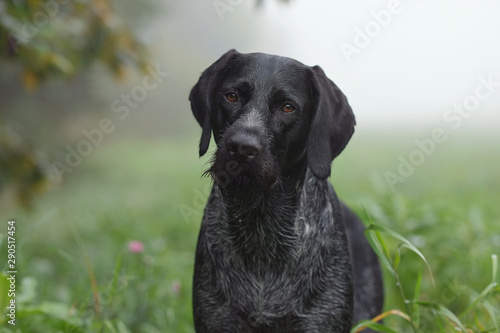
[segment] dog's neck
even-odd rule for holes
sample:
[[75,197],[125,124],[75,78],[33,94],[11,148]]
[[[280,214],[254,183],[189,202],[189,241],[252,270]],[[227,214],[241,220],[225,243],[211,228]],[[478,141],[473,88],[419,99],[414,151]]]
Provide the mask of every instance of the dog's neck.
[[271,189],[263,190],[259,188],[245,188],[237,189],[228,187],[224,188],[217,188],[221,199],[221,207],[224,212],[224,232],[228,234],[231,250],[239,254],[248,265],[269,266],[278,267],[283,263],[291,263],[290,257],[296,257],[300,244],[300,235],[298,221],[301,217],[297,216],[298,212],[303,211],[300,206],[305,204],[302,199],[318,186],[317,182],[324,183],[310,174],[310,170],[304,170],[299,178],[295,176],[292,182],[291,174],[286,180],[277,182]]

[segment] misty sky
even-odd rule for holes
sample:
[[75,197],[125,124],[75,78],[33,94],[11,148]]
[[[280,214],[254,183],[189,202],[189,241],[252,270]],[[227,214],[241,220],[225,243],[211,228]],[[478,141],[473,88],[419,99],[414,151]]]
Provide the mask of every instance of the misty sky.
[[186,53],[199,55],[206,67],[231,47],[243,52],[267,52],[295,58],[309,65],[320,65],[346,94],[356,114],[359,126],[383,125],[393,127],[397,124],[424,126],[456,125],[460,121],[469,126],[497,126],[500,121],[500,1],[492,0],[471,1],[461,0],[420,1],[338,0],[292,0],[289,5],[267,0],[261,8],[256,9],[253,1],[222,0],[218,1],[187,2],[176,8],[167,21],[169,38],[174,38],[172,31],[183,31],[181,42]]

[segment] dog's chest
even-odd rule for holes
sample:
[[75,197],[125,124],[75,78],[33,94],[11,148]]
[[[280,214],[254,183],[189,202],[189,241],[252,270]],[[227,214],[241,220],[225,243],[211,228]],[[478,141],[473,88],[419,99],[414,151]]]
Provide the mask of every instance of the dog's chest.
[[[310,191],[305,188],[296,205],[291,205],[279,210],[273,209],[265,210],[260,214],[255,214],[249,219],[237,219],[228,212],[227,208],[216,194],[212,196],[205,214],[206,231],[201,245],[210,255],[211,260],[205,261],[206,265],[199,267],[198,276],[213,276],[213,284],[210,293],[222,299],[222,303],[253,327],[263,328],[268,327],[287,327],[298,318],[303,317],[305,304],[314,297],[314,290],[333,281],[327,269],[320,269],[333,256],[331,236],[335,230],[331,204],[327,197],[326,189],[317,190],[314,184],[306,184],[311,186]],[[206,275],[200,272],[207,268]]]
[[292,272],[287,270],[281,272],[257,271],[250,273],[248,270],[244,272],[235,271],[229,278],[230,282],[230,286],[227,293],[233,306],[240,309],[244,313],[248,314],[248,322],[253,326],[262,326],[275,325],[279,322],[288,317],[298,310],[296,306],[301,298],[300,294],[300,290],[304,290],[304,285],[300,282],[301,278]]

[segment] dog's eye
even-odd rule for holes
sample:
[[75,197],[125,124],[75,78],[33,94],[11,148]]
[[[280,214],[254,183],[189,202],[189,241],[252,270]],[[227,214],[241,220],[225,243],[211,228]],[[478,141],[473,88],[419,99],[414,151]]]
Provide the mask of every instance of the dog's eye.
[[295,107],[293,105],[286,103],[288,104],[283,105],[282,110],[287,113],[291,112],[295,110]]
[[233,92],[230,92],[225,94],[226,99],[231,102],[235,102],[239,99],[238,98],[237,94]]

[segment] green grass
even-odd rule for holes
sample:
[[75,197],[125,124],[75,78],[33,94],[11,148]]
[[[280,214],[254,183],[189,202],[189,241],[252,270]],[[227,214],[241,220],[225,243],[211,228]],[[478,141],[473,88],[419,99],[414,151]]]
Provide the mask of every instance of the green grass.
[[[0,213],[2,241],[0,257],[7,258],[5,240],[8,219],[16,219],[17,301],[17,326],[7,325],[5,316],[0,317],[0,330],[7,332],[145,332],[194,332],[191,311],[191,281],[196,240],[210,180],[200,177],[209,158],[197,159],[196,139],[188,142],[113,142],[96,148],[73,173],[65,175],[64,183],[42,196],[31,210],[18,209]],[[385,270],[386,310],[399,310],[412,318],[411,324],[398,315],[387,316],[383,324],[397,332],[452,332],[455,324],[444,307],[473,332],[500,332],[500,291],[492,282],[492,254],[500,254],[500,206],[497,202],[500,195],[500,159],[490,138],[477,137],[472,141],[453,137],[440,146],[392,193],[379,176],[398,167],[398,155],[407,155],[415,148],[411,140],[388,136],[384,138],[367,136],[354,139],[339,159],[334,162],[332,180],[339,194],[368,224],[370,220],[391,230],[377,229],[370,233],[388,265]],[[133,240],[141,241],[145,246],[143,253],[130,253],[128,243]],[[0,283],[0,308],[4,309],[7,300],[4,279]],[[431,267],[435,285],[423,260],[411,249],[410,243],[418,248]],[[389,232],[398,234],[410,242],[406,244]],[[0,269],[8,270],[2,258]],[[414,302],[404,302],[403,295]]]

